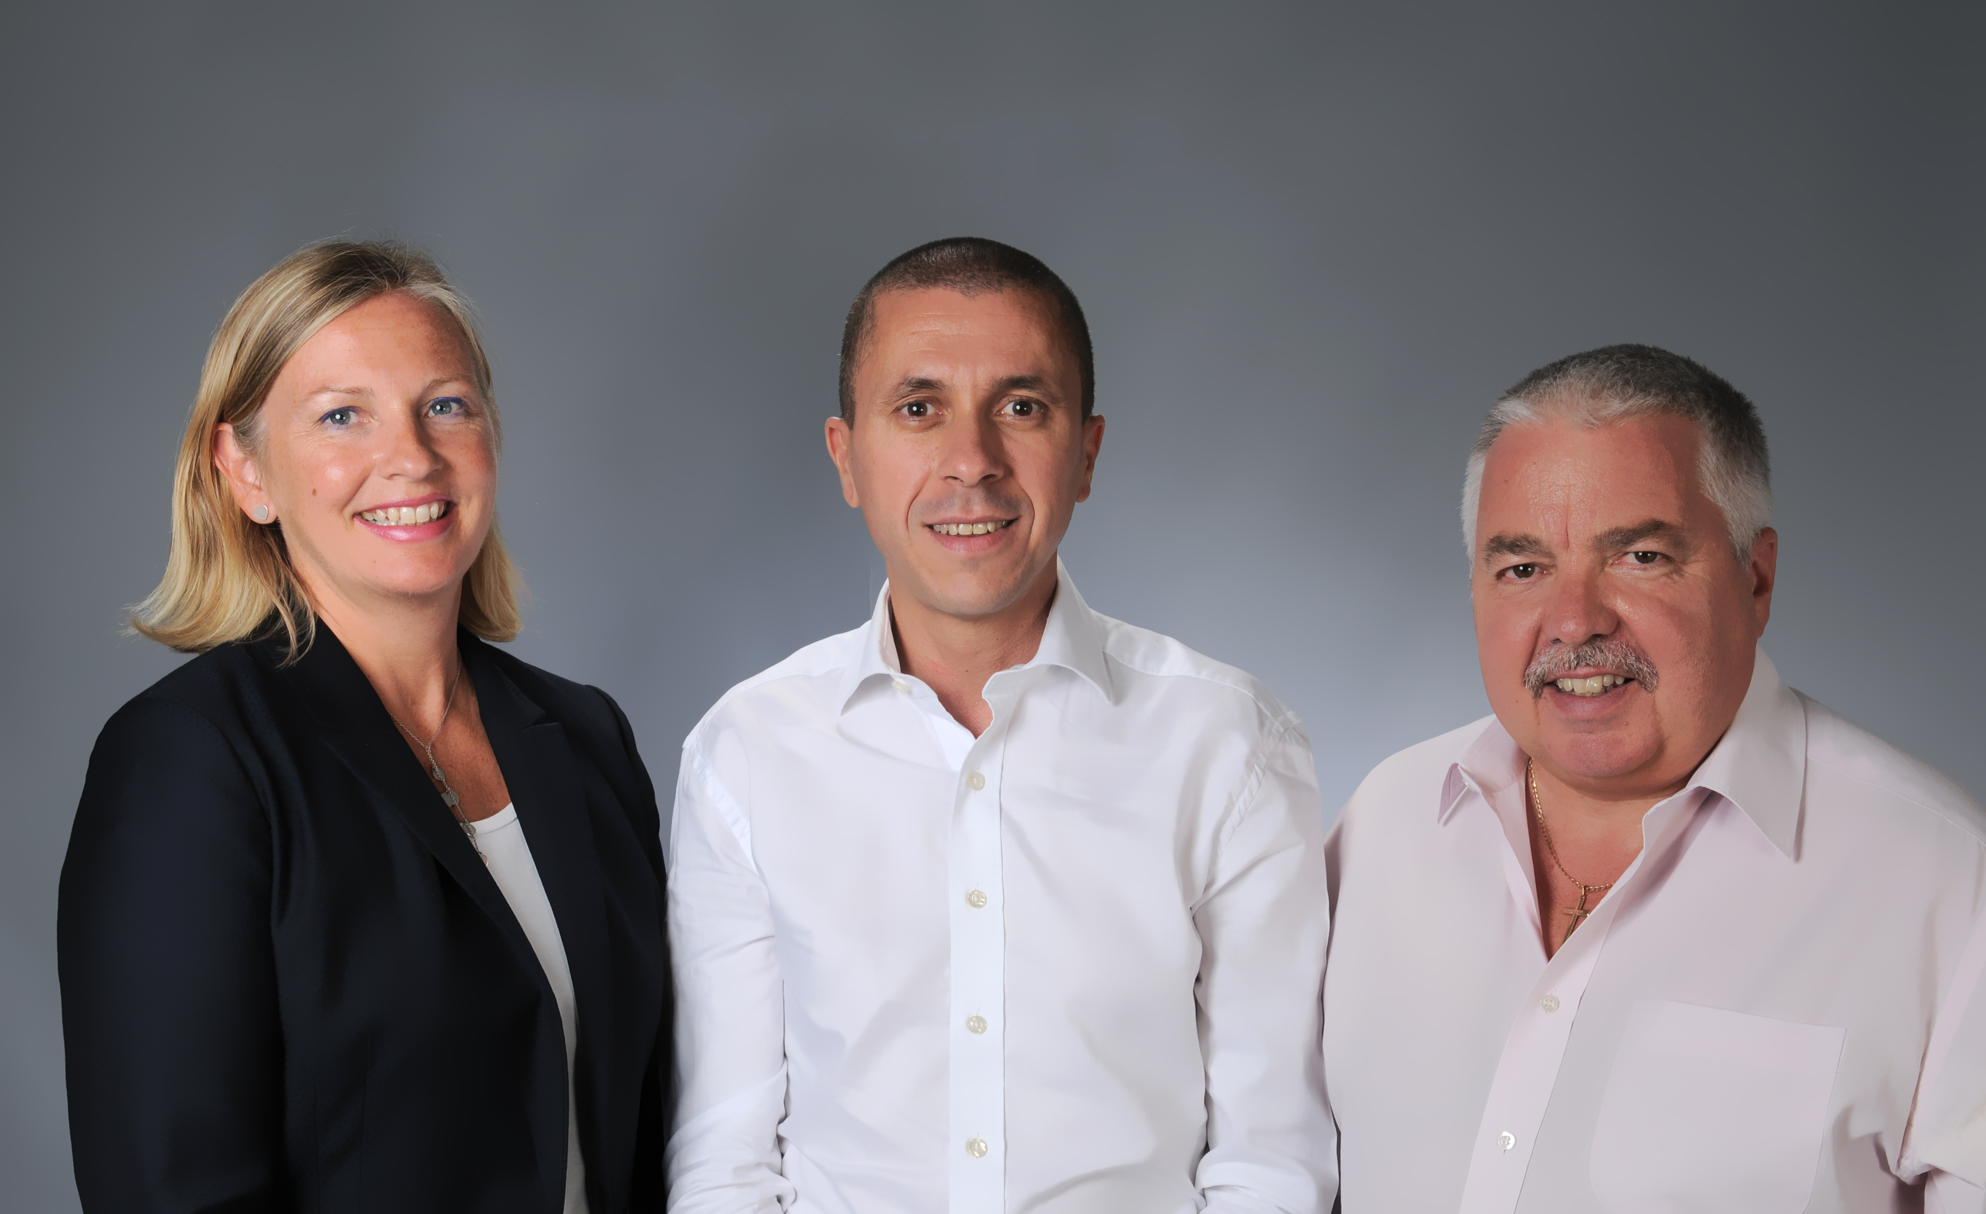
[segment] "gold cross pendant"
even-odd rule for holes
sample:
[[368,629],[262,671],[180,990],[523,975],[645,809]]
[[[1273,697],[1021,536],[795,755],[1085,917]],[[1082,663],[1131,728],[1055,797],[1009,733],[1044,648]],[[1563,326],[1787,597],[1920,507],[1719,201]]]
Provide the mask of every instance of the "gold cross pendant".
[[1567,929],[1568,938],[1593,911],[1587,905],[1587,900],[1591,893],[1609,888],[1611,886],[1589,886],[1582,883],[1574,882],[1580,889],[1577,905],[1562,912],[1572,919]]

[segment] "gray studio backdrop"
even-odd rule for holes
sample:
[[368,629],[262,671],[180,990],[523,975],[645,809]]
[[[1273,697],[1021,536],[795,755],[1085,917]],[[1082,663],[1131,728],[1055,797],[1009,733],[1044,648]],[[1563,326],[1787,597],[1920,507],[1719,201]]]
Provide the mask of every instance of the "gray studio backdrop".
[[106,715],[180,659],[116,629],[162,568],[170,465],[208,334],[238,289],[301,241],[341,233],[398,235],[434,250],[485,316],[508,427],[502,520],[536,594],[518,653],[619,697],[666,799],[682,735],[726,686],[867,612],[882,573],[821,452],[842,311],[863,277],[903,247],[944,234],[985,233],[1032,249],[1065,274],[1091,311],[1107,432],[1094,499],[1079,511],[1064,555],[1092,603],[1262,674],[1311,724],[1329,810],[1388,752],[1483,713],[1453,504],[1472,428],[1495,392],[1550,357],[1615,340],[1655,341],[1701,358],[1755,396],[1773,438],[1784,561],[1769,649],[1792,681],[1984,792],[1980,415],[1982,38],[1979,6],[1503,5],[1104,6],[1039,8],[479,5],[450,12],[407,6],[132,5],[124,12],[50,3],[10,8],[0,46],[7,258],[4,315],[5,722],[0,740],[0,1208],[71,1211],[53,940],[54,887],[89,746]]

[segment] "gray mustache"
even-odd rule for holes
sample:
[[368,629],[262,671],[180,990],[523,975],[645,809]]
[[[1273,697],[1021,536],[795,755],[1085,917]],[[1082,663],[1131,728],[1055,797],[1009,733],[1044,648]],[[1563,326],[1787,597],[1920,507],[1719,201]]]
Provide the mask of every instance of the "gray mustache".
[[1622,642],[1610,640],[1588,641],[1574,648],[1552,647],[1537,655],[1524,671],[1524,684],[1535,699],[1554,681],[1582,667],[1599,667],[1618,672],[1632,678],[1652,693],[1659,683],[1659,674],[1654,665],[1637,650]]

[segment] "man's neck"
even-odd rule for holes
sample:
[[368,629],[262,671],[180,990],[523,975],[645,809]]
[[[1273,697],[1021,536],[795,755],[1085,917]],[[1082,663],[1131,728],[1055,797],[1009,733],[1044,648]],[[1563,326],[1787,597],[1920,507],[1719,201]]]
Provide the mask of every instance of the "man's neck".
[[1042,581],[1006,610],[987,617],[961,617],[934,611],[905,597],[901,602],[893,593],[889,606],[901,669],[930,685],[947,712],[978,737],[992,722],[992,711],[982,695],[991,675],[1031,660],[1038,651],[1056,588],[1055,570],[1051,567]]
[[1597,909],[1641,852],[1643,832],[1642,819],[1651,807],[1677,790],[1626,789],[1618,798],[1565,784],[1540,767],[1527,767],[1527,822],[1536,877],[1546,956],[1553,956],[1588,913]]
[[1578,786],[1560,781],[1540,764],[1531,770],[1538,791],[1554,821],[1561,817],[1587,824],[1605,824],[1609,831],[1639,833],[1639,823],[1649,809],[1681,789],[1687,781],[1662,789],[1628,788],[1615,792]]

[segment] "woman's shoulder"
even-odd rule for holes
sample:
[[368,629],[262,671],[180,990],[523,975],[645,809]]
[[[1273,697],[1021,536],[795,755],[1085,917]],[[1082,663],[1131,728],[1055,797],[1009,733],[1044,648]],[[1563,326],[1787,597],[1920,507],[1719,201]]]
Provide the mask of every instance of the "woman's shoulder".
[[218,726],[239,715],[251,689],[260,686],[274,663],[262,642],[227,643],[190,658],[132,697],[111,717],[112,723],[122,718],[166,713],[202,717]]
[[207,771],[244,768],[251,722],[262,697],[256,688],[268,663],[255,653],[253,644],[227,644],[188,660],[123,703],[102,725],[88,760],[93,784],[112,771]]

